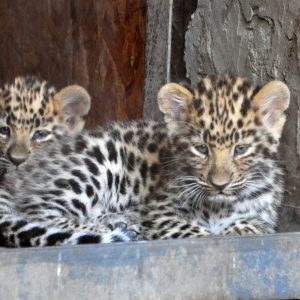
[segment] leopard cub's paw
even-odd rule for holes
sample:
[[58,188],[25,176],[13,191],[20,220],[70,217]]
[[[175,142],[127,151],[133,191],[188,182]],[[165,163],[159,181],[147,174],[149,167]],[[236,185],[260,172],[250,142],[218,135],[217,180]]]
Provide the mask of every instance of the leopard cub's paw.
[[126,242],[135,241],[137,240],[138,233],[135,231],[131,229],[127,229],[127,225],[125,223],[121,222],[118,222],[113,225],[115,226],[110,233],[106,234],[102,237],[102,243],[122,242]]
[[120,227],[120,224],[124,223],[127,229],[128,230],[132,230],[136,232],[136,234],[139,234],[141,230],[138,218],[135,215],[131,214],[112,213],[108,213],[105,217],[101,219],[101,223],[106,226],[113,230],[117,227]]

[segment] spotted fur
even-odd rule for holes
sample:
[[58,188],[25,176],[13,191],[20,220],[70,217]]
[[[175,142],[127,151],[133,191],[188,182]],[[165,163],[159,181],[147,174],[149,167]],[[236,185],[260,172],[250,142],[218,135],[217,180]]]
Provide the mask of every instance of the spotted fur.
[[81,131],[85,123],[85,118],[90,108],[90,97],[86,91],[80,86],[70,86],[65,88],[59,92],[50,84],[46,81],[36,77],[17,77],[12,84],[8,84],[2,89],[0,89],[0,149],[1,153],[0,162],[0,173],[3,175],[6,171],[10,173],[27,160],[29,155],[38,147],[48,144],[53,137],[52,132],[54,126],[59,125],[65,126],[71,131],[76,132]]
[[56,141],[46,149],[31,156],[26,164],[19,167],[14,187],[7,180],[1,194],[0,243],[12,247],[129,241],[133,239],[158,239],[263,233],[273,233],[278,215],[276,211],[282,200],[283,172],[278,159],[277,150],[281,133],[285,120],[285,111],[289,104],[289,91],[285,84],[278,81],[270,82],[261,89],[254,86],[246,79],[226,75],[204,78],[192,91],[174,83],[165,85],[158,94],[158,103],[166,122],[140,121],[114,124],[75,136],[56,126],[54,133]]

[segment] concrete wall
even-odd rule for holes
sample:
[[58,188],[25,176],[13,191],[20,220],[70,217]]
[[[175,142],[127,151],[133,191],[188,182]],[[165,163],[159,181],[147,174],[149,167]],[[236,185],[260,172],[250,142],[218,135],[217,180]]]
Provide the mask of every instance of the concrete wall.
[[183,240],[141,242],[94,245],[17,249],[0,249],[0,299],[38,300],[57,299],[71,300],[116,299],[129,300],[140,299],[175,299],[203,299],[207,300],[222,299],[293,299],[298,298],[300,294],[299,251],[300,235],[295,233],[280,235],[262,235],[230,237],[211,237],[199,239],[181,239]]

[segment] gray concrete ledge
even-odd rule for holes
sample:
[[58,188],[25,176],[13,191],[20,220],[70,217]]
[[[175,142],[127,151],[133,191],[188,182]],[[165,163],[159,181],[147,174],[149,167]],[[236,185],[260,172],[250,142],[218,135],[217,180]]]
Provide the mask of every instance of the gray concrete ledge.
[[0,249],[0,299],[157,299],[287,299],[298,298],[300,294],[300,234],[296,233],[264,235],[233,237],[216,237],[178,240],[95,245],[16,249]]

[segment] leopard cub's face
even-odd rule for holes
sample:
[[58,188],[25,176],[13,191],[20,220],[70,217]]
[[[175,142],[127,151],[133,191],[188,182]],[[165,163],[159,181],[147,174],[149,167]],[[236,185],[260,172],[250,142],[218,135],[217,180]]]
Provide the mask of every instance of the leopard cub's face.
[[53,139],[53,131],[58,125],[63,126],[74,132],[80,131],[83,127],[85,123],[85,118],[90,108],[90,98],[87,92],[81,86],[69,86],[58,92],[47,81],[34,77],[17,77],[12,84],[5,86],[0,92],[0,174],[2,175],[7,172],[11,172],[21,164],[25,163],[29,156],[37,148],[45,145]]
[[275,167],[279,140],[285,120],[285,111],[289,104],[289,91],[284,83],[277,81],[271,82],[261,89],[255,87],[248,81],[242,78],[226,76],[209,77],[202,80],[192,92],[178,85],[170,84],[164,87],[159,94],[160,109],[165,113],[165,120],[168,124],[174,144],[176,144],[176,157],[178,167],[183,176],[174,180],[175,185],[181,185],[189,190],[190,195],[201,198],[217,201],[228,201],[241,200],[245,197],[256,196],[259,192],[271,189],[271,183],[279,174],[272,170]]

